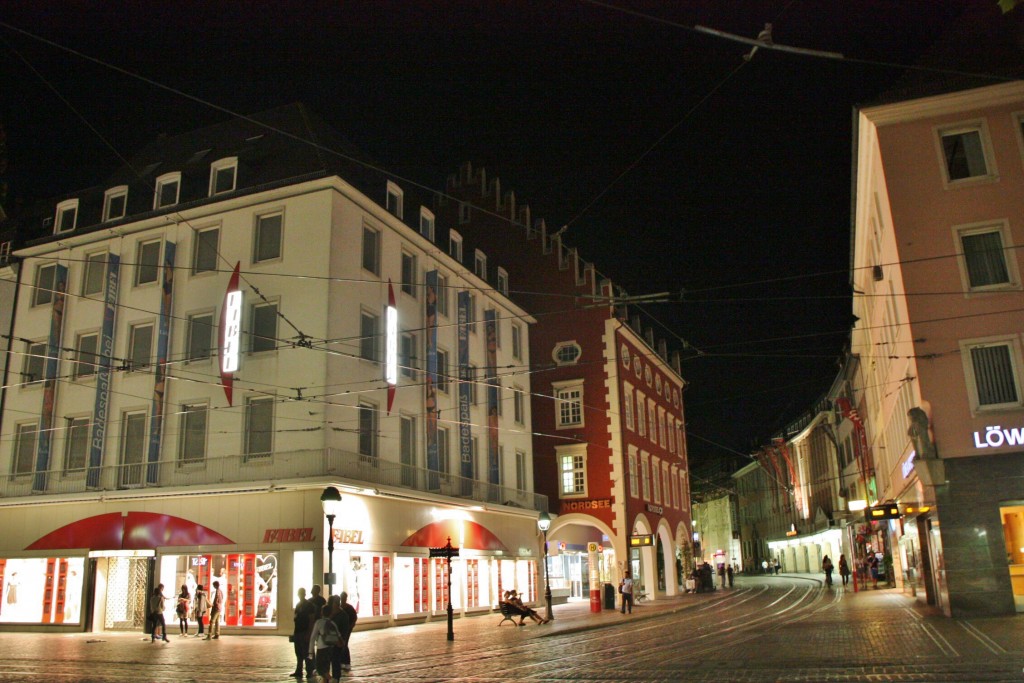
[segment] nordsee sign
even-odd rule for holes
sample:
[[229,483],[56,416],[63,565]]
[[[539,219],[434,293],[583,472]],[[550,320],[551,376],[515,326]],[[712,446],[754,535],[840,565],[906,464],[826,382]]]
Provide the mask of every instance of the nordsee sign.
[[974,439],[975,447],[980,449],[985,448],[1000,448],[1006,446],[1024,446],[1024,427],[1010,428],[1004,429],[999,426],[990,426],[986,428],[984,435],[980,432],[974,432]]

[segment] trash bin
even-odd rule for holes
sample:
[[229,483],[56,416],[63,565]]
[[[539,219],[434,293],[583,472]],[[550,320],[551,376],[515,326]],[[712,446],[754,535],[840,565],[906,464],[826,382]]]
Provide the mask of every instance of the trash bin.
[[610,610],[616,610],[616,590],[614,585],[610,583],[604,583],[604,608]]

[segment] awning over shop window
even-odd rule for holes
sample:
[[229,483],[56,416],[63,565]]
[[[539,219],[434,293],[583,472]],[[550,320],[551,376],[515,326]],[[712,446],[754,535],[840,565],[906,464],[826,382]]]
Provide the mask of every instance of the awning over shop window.
[[174,516],[144,512],[103,514],[77,521],[59,528],[40,538],[25,549],[30,550],[53,550],[79,548],[94,550],[133,550],[172,546],[233,545],[232,540],[200,524]]
[[470,549],[509,552],[505,545],[498,539],[496,535],[480,524],[472,521],[452,519],[434,522],[423,527],[404,541],[402,546],[427,547],[444,547],[450,537],[453,546]]

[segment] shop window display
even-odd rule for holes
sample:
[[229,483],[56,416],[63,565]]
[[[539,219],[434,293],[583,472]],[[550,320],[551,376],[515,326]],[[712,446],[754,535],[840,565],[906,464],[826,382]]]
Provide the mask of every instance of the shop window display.
[[201,584],[210,592],[213,581],[217,581],[225,599],[224,626],[239,626],[276,627],[278,618],[277,610],[278,596],[278,557],[276,553],[233,553],[219,554],[164,556],[161,564],[160,581],[167,586],[173,586],[176,594],[184,584],[193,596],[197,584]]
[[83,587],[84,557],[68,558],[20,558],[0,559],[0,623],[29,623],[56,624],[79,623],[81,619],[81,600]]

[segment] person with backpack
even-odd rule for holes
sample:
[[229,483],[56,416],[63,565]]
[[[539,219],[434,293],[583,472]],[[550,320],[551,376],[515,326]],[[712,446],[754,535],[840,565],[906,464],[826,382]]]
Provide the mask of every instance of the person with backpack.
[[308,658],[315,661],[315,667],[323,683],[331,683],[331,667],[333,651],[340,643],[342,639],[341,633],[331,618],[331,606],[326,606],[322,609],[320,618],[316,621],[310,634],[308,654]]
[[301,681],[303,677],[303,667],[305,667],[306,676],[311,682],[313,679],[313,662],[307,659],[307,653],[309,649],[310,634],[317,616],[316,609],[312,602],[306,599],[306,592],[304,588],[298,588],[298,600],[294,610],[294,628],[292,638],[296,660],[295,671],[289,676]]

